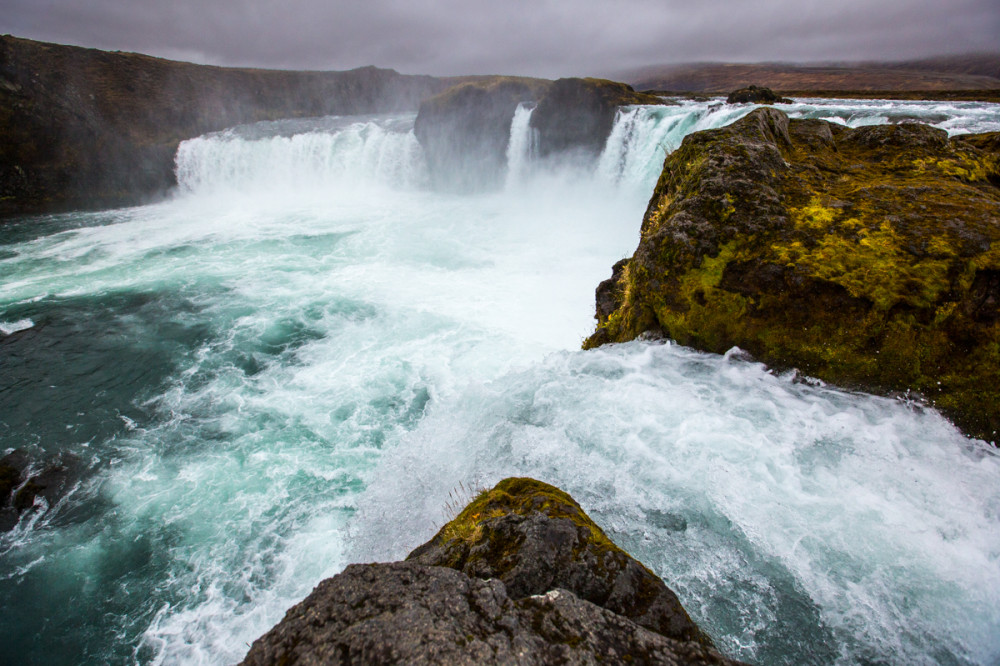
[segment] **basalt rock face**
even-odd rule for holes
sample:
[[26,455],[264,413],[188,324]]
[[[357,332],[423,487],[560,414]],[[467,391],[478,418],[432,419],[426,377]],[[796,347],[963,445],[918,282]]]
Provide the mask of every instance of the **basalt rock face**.
[[925,398],[973,436],[996,441],[1000,418],[1000,134],[950,138],[943,131],[916,123],[852,129],[818,120],[792,120],[776,109],[761,108],[726,128],[692,134],[668,157],[644,217],[638,249],[597,292],[598,328],[585,347],[633,339],[645,333],[667,336],[683,344],[718,353],[737,345],[776,367],[791,367],[836,384],[884,393],[908,391]]
[[544,93],[550,82],[537,79],[509,77],[494,77],[486,80],[462,83],[422,103],[415,124],[415,135],[423,147],[433,185],[439,189],[462,191],[476,191],[493,188],[502,182],[506,169],[506,155],[512,120],[520,103],[535,103]]
[[602,150],[612,129],[617,111],[623,105],[664,103],[661,98],[636,92],[625,84],[596,79],[561,79],[556,81],[503,77],[495,77],[485,80],[460,84],[421,104],[415,127],[415,133],[424,150],[433,183],[437,188],[456,191],[477,191],[493,189],[503,184],[507,166],[507,155],[511,126],[517,107],[523,103],[535,106],[529,123],[536,136],[537,157],[557,156],[569,152],[595,156]]
[[555,81],[540,101],[531,118],[531,127],[539,132],[538,149],[540,157],[570,151],[581,151],[593,155],[600,154],[612,129],[616,113],[621,106],[641,104],[663,104],[663,99],[652,95],[635,92],[633,88],[625,84],[601,79],[585,78],[566,78]]
[[750,86],[736,90],[730,93],[727,98],[727,103],[732,104],[751,103],[760,104],[793,103],[793,100],[782,97],[774,92],[770,88],[751,85]]
[[200,66],[145,56],[36,42],[0,35],[0,215],[75,208],[95,208],[139,202],[175,185],[174,157],[179,141],[242,123],[285,118],[416,110],[421,100],[443,89],[444,82],[430,77],[407,76],[371,67],[345,72],[290,72]]
[[290,609],[282,621],[254,643],[243,664],[453,663],[458,664],[585,664],[608,663],[661,664],[737,664],[719,654],[687,616],[671,591],[655,576],[615,546],[568,495],[551,486],[529,479],[507,479],[475,500],[428,543],[414,551],[405,562],[348,566],[344,572],[322,582],[305,601]]

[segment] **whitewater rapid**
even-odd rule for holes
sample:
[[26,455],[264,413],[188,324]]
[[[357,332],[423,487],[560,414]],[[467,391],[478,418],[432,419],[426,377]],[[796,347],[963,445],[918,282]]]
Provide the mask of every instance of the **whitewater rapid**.
[[[77,476],[62,502],[0,536],[0,600],[0,633],[12,654],[55,663],[230,664],[320,580],[352,562],[400,559],[443,524],[450,490],[489,486],[507,475],[530,475],[568,490],[617,542],[661,575],[727,654],[760,664],[993,664],[1000,656],[1000,460],[986,443],[966,439],[937,413],[898,401],[839,390],[792,374],[775,374],[738,351],[713,356],[668,343],[635,342],[582,352],[579,343],[593,328],[593,288],[635,247],[642,213],[665,156],[691,131],[725,125],[751,109],[688,100],[673,106],[623,108],[602,154],[594,162],[552,171],[536,161],[528,107],[519,108],[512,125],[506,188],[494,194],[458,195],[431,191],[410,115],[261,123],[186,141],[177,152],[178,194],[168,202],[123,210],[20,219],[7,224],[0,245],[0,435],[4,449],[22,448],[41,461],[61,455]],[[997,105],[804,100],[787,109],[793,117],[825,117],[851,126],[920,117],[952,133],[1000,129]]]

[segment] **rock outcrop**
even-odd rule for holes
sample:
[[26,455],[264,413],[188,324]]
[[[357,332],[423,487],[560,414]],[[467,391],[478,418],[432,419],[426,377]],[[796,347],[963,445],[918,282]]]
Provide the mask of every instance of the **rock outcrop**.
[[759,104],[789,104],[795,102],[790,99],[782,97],[767,87],[759,87],[755,85],[750,86],[738,89],[730,93],[727,98],[727,103],[732,104],[752,103]]
[[455,86],[421,104],[414,128],[415,134],[423,148],[433,184],[438,190],[477,191],[491,188],[502,182],[506,169],[506,154],[513,117],[519,104],[537,102],[551,83],[545,80],[515,77],[496,77],[483,80],[467,82]]
[[662,581],[614,545],[569,496],[554,487],[529,479],[507,479],[478,497],[428,543],[415,550],[403,563],[351,565],[344,572],[322,582],[304,601],[290,609],[282,621],[253,644],[243,664],[453,663],[458,664],[583,664],[606,663],[663,664],[736,664],[718,653]]
[[179,141],[242,123],[285,118],[416,110],[421,100],[442,90],[447,82],[430,77],[410,76],[372,67],[343,72],[291,72],[201,66],[135,54],[103,51],[37,42],[0,35],[0,215],[75,208],[95,208],[141,202],[175,185],[174,157]]
[[531,127],[538,131],[538,152],[541,157],[568,151],[581,151],[594,155],[599,154],[611,132],[617,111],[621,106],[643,104],[662,104],[664,100],[653,95],[635,92],[632,87],[622,83],[595,78],[565,78],[554,81],[540,101],[531,118]]
[[424,150],[433,183],[438,189],[457,191],[477,191],[493,189],[502,185],[506,172],[508,147],[512,120],[519,104],[536,105],[529,124],[536,134],[537,156],[544,157],[579,151],[591,155],[599,154],[611,131],[617,111],[623,105],[664,103],[661,98],[636,92],[627,85],[606,80],[569,78],[555,81],[507,77],[492,77],[482,80],[462,83],[422,103],[415,125],[415,133]]
[[819,120],[792,120],[774,108],[761,108],[726,128],[692,134],[668,157],[644,217],[638,249],[597,291],[597,330],[584,346],[634,339],[645,332],[667,336],[683,344],[718,353],[737,345],[772,366],[790,367],[839,385],[886,393],[899,391],[922,396],[974,436],[996,441],[1000,423],[1000,133],[950,138],[944,131],[916,123],[851,129]]

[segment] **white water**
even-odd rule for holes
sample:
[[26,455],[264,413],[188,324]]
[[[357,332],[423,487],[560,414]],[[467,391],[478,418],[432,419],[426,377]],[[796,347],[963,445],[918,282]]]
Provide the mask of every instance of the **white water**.
[[532,163],[536,159],[538,135],[537,131],[530,127],[530,119],[535,107],[524,104],[520,104],[516,110],[512,121],[509,141],[506,154],[508,171],[506,183],[507,189],[524,185],[530,174],[529,170]]
[[[528,182],[496,195],[456,196],[420,190],[426,174],[404,119],[340,119],[245,128],[186,142],[177,155],[182,194],[158,206],[22,222],[45,230],[0,247],[0,321],[33,323],[30,353],[51,346],[61,358],[36,389],[42,404],[64,365],[72,382],[86,383],[87,354],[108,344],[117,372],[163,365],[164,380],[88,390],[110,400],[114,389],[143,409],[109,417],[123,425],[111,435],[73,437],[83,416],[51,404],[45,417],[67,435],[38,436],[37,450],[72,452],[92,471],[60,508],[0,539],[3,600],[40,598],[37,614],[59,615],[88,639],[66,632],[100,662],[232,663],[319,580],[355,561],[401,558],[442,524],[448,492],[459,485],[487,486],[508,475],[531,475],[569,490],[617,541],[660,574],[726,652],[749,661],[770,664],[992,664],[1000,658],[1000,461],[986,444],[967,440],[939,416],[897,402],[778,377],[736,353],[721,357],[670,345],[638,342],[576,352],[593,325],[593,288],[635,247],[641,215],[664,156],[688,131],[727,123],[750,109],[688,102],[676,107],[625,109],[599,161],[563,175],[531,171],[529,142],[512,141],[513,173],[531,174]],[[812,102],[791,109],[796,115],[829,115],[857,125],[890,112],[891,104]],[[1000,119],[996,106],[951,107],[942,125],[974,129]],[[511,138],[526,137],[528,109],[520,111]],[[5,447],[22,446],[21,436],[0,431]]]

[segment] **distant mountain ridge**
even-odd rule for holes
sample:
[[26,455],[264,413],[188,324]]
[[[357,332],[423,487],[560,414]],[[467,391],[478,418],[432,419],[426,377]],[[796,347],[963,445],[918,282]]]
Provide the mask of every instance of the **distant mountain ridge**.
[[819,64],[769,63],[738,64],[722,63],[692,63],[650,66],[618,73],[617,78],[640,90],[724,93],[751,83],[783,91],[827,90],[860,91],[944,91],[1000,89],[1000,53],[940,57],[898,62],[826,63]]

